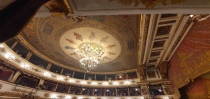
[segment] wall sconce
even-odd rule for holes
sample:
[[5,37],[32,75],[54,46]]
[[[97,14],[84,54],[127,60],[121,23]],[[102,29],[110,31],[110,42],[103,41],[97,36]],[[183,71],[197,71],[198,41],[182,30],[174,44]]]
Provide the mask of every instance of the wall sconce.
[[87,84],[87,82],[86,81],[82,81],[81,84]]
[[117,85],[115,86],[119,85],[119,82],[114,82],[113,85]]
[[125,81],[124,84],[127,85],[131,84],[131,82],[129,81]]
[[66,96],[65,99],[72,99],[72,96]]
[[51,94],[51,98],[57,98],[57,95],[53,94],[52,96]]
[[57,80],[64,80],[64,78],[62,77],[58,77]]
[[44,72],[44,76],[50,77],[52,75],[46,72],[45,74]]
[[108,82],[103,82],[102,85],[107,86],[108,84]]
[[20,65],[24,68],[28,68],[30,67],[26,64],[22,64]]
[[9,60],[14,60],[15,58],[16,57],[10,54],[6,54],[5,57]]
[[90,83],[93,85],[99,85],[97,84],[99,83],[95,82]]
[[69,82],[73,83],[77,82],[75,80],[71,79],[70,78]]

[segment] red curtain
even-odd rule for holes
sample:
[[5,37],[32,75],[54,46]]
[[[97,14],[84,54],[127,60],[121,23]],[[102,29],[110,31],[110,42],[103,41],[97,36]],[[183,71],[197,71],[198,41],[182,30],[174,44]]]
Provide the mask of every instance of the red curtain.
[[196,22],[184,39],[172,57],[170,61],[169,73],[168,76],[171,82],[173,88],[179,88],[187,84],[191,78],[192,79],[193,79],[201,75],[202,74],[207,72],[210,71],[209,65],[210,57],[210,23],[210,18],[207,19],[207,20],[199,22]]

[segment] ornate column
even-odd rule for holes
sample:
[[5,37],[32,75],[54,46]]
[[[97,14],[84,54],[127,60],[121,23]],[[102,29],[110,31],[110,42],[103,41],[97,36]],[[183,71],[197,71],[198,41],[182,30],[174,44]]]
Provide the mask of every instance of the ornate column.
[[140,80],[145,80],[146,78],[144,73],[144,69],[146,68],[142,67],[140,68],[139,68]]
[[14,75],[12,79],[11,78],[11,82],[15,82],[18,77],[21,73],[20,71],[17,71]]
[[117,88],[115,88],[116,94],[116,96],[118,96],[118,92]]
[[63,67],[60,74],[62,75],[64,69]]
[[84,73],[84,78],[83,79],[87,78],[86,77],[86,73]]
[[18,41],[16,41],[11,47],[12,50],[18,43]]
[[150,95],[149,90],[149,86],[145,84],[144,85],[140,85],[141,87],[141,91],[142,95],[146,98],[144,99],[149,99],[150,97],[149,98]]
[[130,96],[130,91],[129,86],[127,89],[128,89],[127,93],[128,91],[128,96]]
[[140,78],[139,72],[136,70],[137,77]]
[[26,57],[26,58],[24,59],[29,60],[32,55],[33,55],[32,52],[29,52]]
[[126,79],[128,79],[128,73],[126,71]]
[[45,84],[44,83],[44,79],[41,78],[39,83],[38,86],[41,85]]
[[51,68],[52,64],[50,63],[48,63],[46,70],[49,70]]
[[57,83],[54,91],[56,92],[58,85],[58,83]]
[[70,92],[71,86],[69,86],[68,91],[69,94]]
[[73,71],[72,78],[74,78],[75,71]]

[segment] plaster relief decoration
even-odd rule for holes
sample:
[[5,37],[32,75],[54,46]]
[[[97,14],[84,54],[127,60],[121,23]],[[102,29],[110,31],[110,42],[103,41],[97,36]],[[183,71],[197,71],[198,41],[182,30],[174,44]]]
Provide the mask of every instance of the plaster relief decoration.
[[156,74],[155,71],[147,71],[148,78],[156,78]]
[[49,0],[49,2],[48,2],[45,4],[44,4],[47,9],[48,7],[48,9],[53,17],[65,17],[69,12],[67,9],[67,5],[66,7],[63,3],[63,0],[59,0],[61,1],[59,2],[55,0]]
[[0,51],[4,53],[6,52],[5,49],[6,48],[0,48]]
[[37,68],[31,68],[36,72],[42,72]]
[[141,91],[143,95],[149,95],[149,91],[148,86],[146,86],[142,85],[141,87]]
[[[123,5],[128,6],[132,4],[135,4],[133,5],[137,7],[140,3],[141,3],[147,7],[145,8],[151,8],[156,7],[154,6],[160,3],[162,3],[162,5],[166,6],[170,1],[172,5],[173,4],[179,4],[185,1],[188,1],[186,0],[115,0],[118,2]],[[114,0],[108,0],[111,1],[116,1]]]
[[6,53],[4,52],[6,52],[4,47],[3,44],[0,43],[0,52]]
[[167,95],[173,95],[173,92],[171,87],[169,86],[164,86],[164,89]]
[[[31,94],[30,95],[27,93],[21,92],[17,91],[19,92],[4,92],[0,94],[3,96],[7,96],[12,97],[10,96],[15,97],[19,97],[17,98],[13,98],[16,99],[41,99],[41,97],[37,95]],[[7,98],[3,98],[4,99],[9,99]],[[1,98],[1,99],[2,99],[2,98]]]
[[[60,39],[60,45],[63,51],[71,57],[79,61],[81,64],[84,69],[89,70],[94,69],[97,65],[97,64],[110,62],[111,61],[117,58],[121,52],[121,46],[119,42],[115,37],[104,31],[99,29],[88,27],[83,27],[81,28],[77,28],[69,30],[62,35]],[[83,67],[86,63],[87,61],[87,57],[89,57],[89,59],[94,61],[96,63],[91,64],[88,62],[90,64],[89,67]]]
[[154,69],[150,70],[146,70],[146,74],[147,80],[158,80],[162,79],[161,75],[160,77],[159,70],[157,69]]
[[45,97],[49,97],[51,95],[49,93],[45,93],[44,96]]
[[19,63],[21,62],[20,59],[15,59],[16,62]]

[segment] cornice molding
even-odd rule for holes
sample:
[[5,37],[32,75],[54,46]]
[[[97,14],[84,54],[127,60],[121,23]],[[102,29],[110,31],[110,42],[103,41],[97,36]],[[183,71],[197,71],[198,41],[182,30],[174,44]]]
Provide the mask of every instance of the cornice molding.
[[[188,1],[186,0],[117,0],[117,2],[121,4],[127,6],[131,6],[129,5],[134,4],[135,8],[136,7],[140,5],[140,3],[146,6],[146,8],[154,8],[157,4],[162,3],[163,7],[164,6],[168,5],[168,2],[170,1],[172,5],[175,4],[179,4],[183,2]],[[115,1],[116,0],[109,0],[111,3],[111,1]]]

